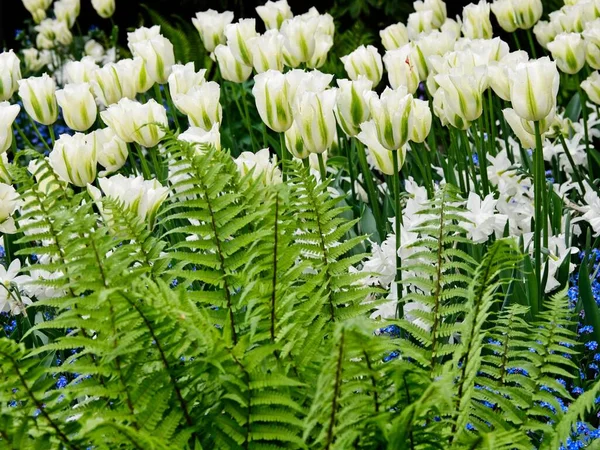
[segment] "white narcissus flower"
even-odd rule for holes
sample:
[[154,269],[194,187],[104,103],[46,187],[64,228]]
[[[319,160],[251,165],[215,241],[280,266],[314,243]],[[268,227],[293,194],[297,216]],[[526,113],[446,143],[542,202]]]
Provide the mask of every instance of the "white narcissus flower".
[[269,30],[263,34],[252,39],[249,45],[251,57],[251,63],[258,74],[270,70],[283,71],[284,62],[283,57],[283,36],[276,30]]
[[185,65],[177,64],[172,67],[172,71],[168,79],[169,88],[171,96],[173,97],[178,94],[185,94],[195,87],[200,85],[206,81],[205,79],[206,69],[200,69],[197,73],[195,70],[195,66],[193,62],[190,62]]
[[53,149],[49,156],[49,162],[56,174],[63,180],[76,186],[83,187],[93,182],[96,177],[97,153],[96,142],[92,135],[85,135],[81,133],[76,133],[72,136],[65,134],[61,135],[56,141]]
[[40,24],[35,27],[35,30],[39,33],[36,37],[36,46],[40,49],[51,49],[60,44],[65,46],[70,44],[72,42],[73,38],[72,34],[68,27],[67,23],[53,19],[44,19]]
[[219,65],[220,72],[223,79],[236,83],[241,83],[247,80],[252,73],[252,66],[247,66],[239,62],[233,55],[230,48],[227,46],[220,44],[215,48],[214,55],[216,58]]
[[173,97],[173,101],[176,106],[182,113],[187,115],[191,125],[196,127],[200,127],[207,131],[211,129],[215,123],[220,123],[222,119],[222,108],[219,101],[220,97],[220,87],[218,83],[211,81],[202,84],[193,88],[185,94],[178,94]]
[[255,19],[241,19],[236,23],[227,25],[224,31],[227,41],[227,45],[230,49],[234,57],[241,63],[247,66],[251,66],[253,62],[252,54],[250,48],[250,44],[251,40],[259,36],[256,30],[256,26]]
[[331,148],[336,136],[336,121],[334,113],[336,103],[337,89],[328,89],[318,93],[306,91],[299,100],[297,112],[294,113],[294,120],[297,124],[304,142],[305,147],[312,153],[322,153]]
[[396,90],[386,88],[379,98],[375,92],[368,93],[368,101],[372,118],[376,126],[378,138],[382,145],[389,150],[397,150],[404,146],[409,138],[409,121],[413,103],[413,96],[407,92],[406,88],[402,87]]
[[179,140],[195,144],[200,144],[199,147],[202,150],[208,147],[213,147],[217,150],[221,150],[221,142],[220,137],[219,124],[215,123],[211,129],[207,131],[199,127],[191,127],[183,133],[178,136]]
[[471,192],[466,203],[466,211],[460,214],[467,220],[465,222],[461,222],[461,226],[467,231],[467,235],[475,243],[485,243],[493,233],[497,237],[501,237],[508,219],[506,215],[496,213],[496,209],[497,200],[494,198],[494,194],[489,194],[482,200],[478,194]]
[[357,80],[360,76],[364,76],[373,82],[373,87],[377,86],[381,79],[383,71],[383,65],[381,56],[375,47],[370,45],[366,46],[362,45],[351,53],[341,58],[341,60],[348,75],[351,80]]
[[195,18],[192,18],[192,21],[199,33],[206,50],[212,53],[218,44],[226,44],[225,28],[233,21],[234,13],[230,11],[226,11],[221,13],[211,9],[205,10],[207,11],[197,13]]
[[9,234],[17,232],[16,231],[14,220],[12,216],[19,205],[19,196],[15,189],[10,184],[0,183],[0,232]]
[[[586,93],[589,99],[596,104],[600,104],[600,72],[595,71],[585,80],[581,83],[581,87]],[[0,148],[1,151],[1,145]]]
[[280,170],[277,166],[277,157],[273,155],[273,160],[271,161],[269,148],[265,148],[255,153],[251,152],[243,152],[234,160],[241,175],[245,176],[252,171],[252,175],[253,179],[261,179],[264,184],[267,185],[278,184],[282,182],[282,175]]
[[595,190],[590,187],[586,180],[584,183],[586,191],[584,195],[584,199],[585,205],[582,206],[585,212],[583,216],[578,220],[584,220],[588,222],[592,228],[594,232],[594,237],[600,236],[600,198]]
[[374,122],[372,120],[363,123],[359,126],[361,130],[356,137],[363,144],[367,147],[369,160],[376,169],[387,175],[394,175],[393,162],[393,157],[398,158],[398,169],[400,170],[404,164],[406,153],[406,145],[396,151],[391,151],[382,146],[378,139],[377,130]]
[[58,107],[55,94],[56,88],[56,82],[45,73],[40,77],[31,77],[23,80],[19,80],[19,88],[18,93],[22,100],[26,112],[36,121],[44,125],[51,125],[57,120],[58,114]]
[[0,154],[5,153],[11,146],[13,138],[12,125],[20,111],[20,105],[12,105],[8,102],[0,102]]
[[162,128],[168,127],[168,121],[165,108],[153,99],[144,104],[125,98],[115,105],[111,105],[107,110],[101,112],[101,117],[106,124],[112,129],[119,138],[128,143],[135,142],[142,146],[149,148],[155,146],[163,138],[165,133]]
[[480,0],[478,4],[471,3],[463,8],[463,18],[462,31],[465,37],[472,39],[491,39],[493,34],[492,25],[490,19],[490,5],[484,0]]
[[[22,51],[26,68],[31,72],[36,72],[43,68],[51,62],[51,56],[49,52],[45,50],[40,52],[37,48],[32,47],[32,48],[25,49]],[[0,69],[0,74],[2,71]]]
[[[545,293],[550,293],[561,285],[556,278],[557,273],[562,266],[565,259],[570,258],[572,254],[578,253],[579,249],[576,247],[567,247],[564,233],[558,235],[549,237],[548,248],[549,252],[547,262],[548,260],[547,271],[548,276],[545,288]],[[574,263],[569,263],[568,275],[570,275],[576,267]]]
[[483,103],[483,93],[486,87],[487,75],[484,67],[476,67],[472,75],[462,74],[441,74],[434,77],[440,88],[444,92],[445,106],[444,110],[446,117],[453,126],[460,129],[468,129],[469,123],[480,117],[482,113]]
[[12,50],[0,53],[0,101],[4,101],[10,99],[14,93],[18,88],[18,82],[21,78],[20,63],[19,59]]
[[506,101],[510,101],[510,90],[509,69],[515,69],[517,64],[528,61],[529,55],[524,51],[516,51],[504,56],[499,62],[491,62],[488,66],[488,80],[491,88],[499,97]]
[[67,125],[72,129],[76,131],[85,131],[93,125],[97,116],[97,108],[89,83],[81,83],[79,84],[68,84],[61,90],[56,91],[56,99],[63,112],[63,116]]
[[89,56],[85,56],[79,61],[70,61],[65,64],[65,70],[68,83],[77,83],[92,82],[95,78],[95,73],[99,68],[94,59]]
[[441,27],[446,20],[447,16],[447,12],[446,5],[443,0],[420,0],[414,2],[413,5],[416,11],[430,11],[433,13],[432,20],[432,24],[435,29]]
[[[0,289],[0,312],[9,312],[13,315],[17,315],[24,313],[25,307],[33,303],[30,299],[23,295],[17,297],[10,292],[11,286],[15,286],[15,289],[22,290],[25,284],[31,283],[31,277],[24,275],[19,275],[21,268],[21,261],[17,258],[11,262],[7,269],[2,265],[0,263],[0,284],[7,287],[9,289]],[[20,298],[20,300],[15,299],[15,297]]]
[[388,77],[390,85],[394,90],[401,86],[405,86],[410,94],[414,94],[419,86],[420,80],[419,71],[415,61],[413,61],[415,54],[412,44],[407,44],[395,50],[387,51],[383,57],[383,61],[388,72]]
[[57,19],[64,22],[68,24],[69,28],[73,27],[74,24],[80,12],[80,0],[60,0],[54,3],[54,12]]
[[278,71],[270,70],[254,76],[255,83],[252,90],[256,103],[257,109],[262,120],[268,127],[277,132],[283,132],[290,128],[293,120],[290,102],[290,87],[285,75]]
[[523,119],[531,121],[538,121],[543,119],[548,116],[551,111],[556,105],[556,98],[558,91],[560,78],[555,62],[550,61],[549,57],[544,57],[532,61],[520,63],[516,65],[515,69],[509,69],[510,93],[512,106],[516,113]]
[[[105,178],[100,178],[98,181],[101,189],[105,196],[122,203],[136,213],[142,222],[146,222],[151,229],[153,227],[155,218],[159,208],[169,195],[169,191],[168,187],[162,186],[156,179],[146,180],[141,176],[135,177],[126,177],[120,174]],[[97,201],[101,199],[100,191],[92,185],[88,185],[88,191],[93,199]]]
[[388,51],[393,50],[399,48],[403,46],[409,42],[408,31],[406,27],[403,23],[398,23],[389,26],[379,32],[382,44],[384,48]]
[[365,94],[371,90],[372,86],[372,82],[366,78],[362,77],[355,81],[344,79],[337,79],[338,91],[335,112],[338,122],[345,134],[350,137],[354,136],[359,132],[361,124],[369,119],[370,113]]
[[530,29],[538,22],[543,12],[542,0],[496,0],[491,4],[491,9],[502,28],[509,33],[513,32],[517,29]]
[[166,83],[171,71],[171,69],[175,62],[174,49],[172,43],[162,35],[158,35],[148,40],[139,42],[132,44],[132,55],[141,57],[144,61],[149,77],[155,82],[161,84]]
[[279,29],[285,20],[290,19],[294,16],[286,0],[273,1],[269,0],[264,5],[256,7],[256,12],[263,21],[267,29]]
[[114,131],[109,128],[97,129],[91,134],[91,138],[95,140],[95,144],[97,151],[97,159],[99,164],[105,168],[105,171],[98,175],[103,176],[115,172],[125,165],[129,153],[128,151],[127,144],[114,133]]
[[422,10],[409,14],[407,22],[407,27],[408,37],[412,40],[416,40],[422,34],[426,34],[434,30],[437,27],[434,27],[433,22],[434,15],[433,11],[427,10]]
[[23,4],[27,10],[31,13],[33,18],[36,23],[39,23],[46,18],[46,11],[52,3],[53,0],[22,0]]
[[114,13],[116,8],[115,0],[92,0],[92,5],[100,17],[107,19],[111,17]]

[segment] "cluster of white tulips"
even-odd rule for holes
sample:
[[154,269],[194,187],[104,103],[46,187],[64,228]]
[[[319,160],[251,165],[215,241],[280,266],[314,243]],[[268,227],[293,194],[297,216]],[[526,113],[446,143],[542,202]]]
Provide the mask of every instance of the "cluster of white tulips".
[[[52,0],[22,0],[36,23],[35,47],[16,53],[11,49],[0,54],[0,233],[16,233],[15,216],[31,207],[26,196],[19,198],[9,176],[19,136],[24,147],[35,148],[18,122],[30,122],[38,138],[46,127],[50,137],[41,139],[49,165],[61,181],[87,190],[93,202],[106,195],[132,206],[150,228],[175,179],[168,161],[162,161],[157,148],[170,127],[176,126],[179,139],[221,151],[222,124],[228,122],[224,85],[232,87],[253,149],[235,156],[241,174],[251,173],[268,184],[286,182],[288,159],[302,159],[319,181],[335,174],[340,181],[331,193],[346,196],[350,204],[365,203],[377,226],[372,246],[373,256],[362,270],[381,274],[375,281],[397,294],[398,269],[408,255],[420,251],[410,245],[419,237],[420,210],[445,182],[459,186],[464,199],[464,227],[475,247],[506,235],[518,237],[524,250],[533,256],[539,292],[551,292],[558,287],[557,270],[577,248],[574,239],[586,225],[600,236],[600,202],[594,180],[593,138],[600,137],[598,108],[600,100],[600,3],[592,0],[570,1],[544,21],[542,0],[483,0],[465,7],[461,17],[449,18],[443,0],[416,1],[407,22],[393,24],[380,31],[381,46],[361,46],[338,59],[348,78],[337,78],[318,69],[331,59],[335,30],[333,17],[313,9],[295,17],[285,0],[271,1],[255,9],[263,24],[243,18],[234,23],[234,13],[208,10],[191,19],[206,49],[219,68],[216,72],[176,59],[174,47],[158,26],[143,27],[127,34],[127,49],[107,51],[95,41],[87,41],[82,59],[54,62],[55,49],[69,45],[80,8],[79,0],[54,1],[52,18],[46,18]],[[574,80],[583,119],[568,114],[557,99],[562,80]],[[115,10],[115,0],[91,0],[100,17],[110,18]],[[492,13],[501,27],[516,38],[514,44],[493,36]],[[552,221],[548,199],[557,195],[566,214]],[[53,60],[49,73],[23,78],[21,73],[41,71]],[[56,123],[64,123],[71,130],[54,137]],[[344,156],[346,165],[328,164],[328,157]],[[516,36],[527,36],[529,53]],[[37,177],[37,166],[29,169]],[[251,123],[258,116],[263,123]]]

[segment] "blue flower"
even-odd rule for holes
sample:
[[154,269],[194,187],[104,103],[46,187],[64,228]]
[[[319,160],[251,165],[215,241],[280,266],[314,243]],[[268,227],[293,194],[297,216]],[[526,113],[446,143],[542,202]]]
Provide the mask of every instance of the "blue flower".
[[587,350],[594,351],[598,348],[598,343],[595,341],[589,341],[584,344]]

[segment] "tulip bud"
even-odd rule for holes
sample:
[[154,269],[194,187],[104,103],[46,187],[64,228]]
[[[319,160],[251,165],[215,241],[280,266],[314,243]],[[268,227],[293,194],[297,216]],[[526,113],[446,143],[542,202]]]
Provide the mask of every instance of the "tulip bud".
[[336,121],[334,113],[337,93],[335,89],[329,89],[319,93],[311,92],[305,92],[299,100],[297,113],[294,114],[294,120],[297,124],[304,142],[305,147],[312,153],[322,153],[330,148],[336,136]]
[[107,110],[101,112],[101,117],[106,124],[112,129],[119,138],[128,143],[135,142],[147,148],[155,146],[161,140],[165,133],[161,128],[168,127],[168,122],[166,112],[163,106],[158,104],[154,99],[149,100],[145,105],[127,98],[124,98],[115,105],[111,105]]
[[56,99],[63,112],[63,116],[67,125],[72,129],[76,131],[84,131],[90,128],[95,122],[97,115],[97,108],[88,83],[83,83],[79,84],[68,84],[61,90],[56,91]]
[[434,28],[439,28],[446,21],[447,15],[446,4],[441,0],[421,0],[413,2],[413,6],[417,12],[424,11],[431,11],[433,14],[432,20],[432,24]]
[[124,97],[118,66],[112,62],[98,69],[94,72],[94,78],[91,83],[94,95],[101,104],[105,106],[108,106],[116,103]]
[[233,55],[229,47],[221,44],[215,48],[214,54],[216,57],[218,63],[222,78],[235,83],[241,83],[247,80],[250,76],[252,72],[252,66],[247,66],[239,62]]
[[444,110],[448,119],[453,126],[460,129],[464,129],[468,128],[470,122],[475,120],[482,115],[483,101],[482,95],[486,87],[486,73],[484,68],[478,67],[472,75],[460,74],[461,75],[445,74],[436,75],[435,80],[443,90],[446,102]]
[[338,91],[335,111],[338,122],[344,133],[350,137],[355,136],[359,131],[360,124],[368,120],[370,116],[369,108],[364,95],[372,89],[372,81],[362,77],[356,81],[352,81],[344,79],[338,79],[337,82],[339,87]]
[[73,27],[74,24],[80,12],[80,0],[58,0],[54,5],[54,11],[56,18],[60,21],[66,22],[69,28]]
[[496,17],[501,27],[508,32],[512,32],[518,29],[529,29],[533,27],[540,18],[543,12],[542,0],[496,0],[491,6],[492,11]]
[[13,217],[12,216],[19,205],[19,196],[16,190],[9,184],[0,183],[0,232],[8,234],[16,233],[16,229]]
[[161,35],[160,25],[156,25],[149,28],[145,27],[141,27],[136,29],[132,32],[127,33],[128,48],[133,54],[134,50],[134,44],[147,41]]
[[66,23],[64,22],[53,19],[44,19],[41,23],[34,28],[38,33],[36,40],[36,46],[40,49],[51,49],[59,45],[68,45],[72,42],[73,36]]
[[168,79],[169,88],[172,98],[178,94],[185,94],[195,87],[200,85],[205,82],[206,69],[200,69],[197,73],[195,70],[195,66],[193,62],[190,62],[184,65],[177,64],[172,67],[172,72]]
[[600,18],[588,24],[588,27],[584,30],[583,34],[585,50],[586,61],[592,68],[597,70],[600,69]]
[[87,82],[89,83],[93,81],[95,77],[95,73],[99,68],[99,67],[91,56],[84,56],[81,61],[70,61],[65,64],[65,69],[67,81],[69,83],[82,83]]
[[377,128],[373,120],[362,123],[360,127],[361,131],[357,136],[358,140],[364,144],[368,150],[368,158],[374,167],[381,172],[387,175],[395,175],[393,163],[393,157],[398,158],[398,169],[400,170],[404,164],[406,152],[406,145],[397,151],[391,151],[382,146],[378,138]]
[[401,23],[397,23],[389,26],[379,32],[381,38],[382,44],[385,49],[389,51],[394,50],[403,46],[409,42],[408,31],[405,25]]
[[249,42],[260,35],[256,32],[255,19],[240,19],[238,23],[226,25],[224,32],[227,40],[227,44],[235,58],[241,63],[251,67],[253,62],[251,52],[249,46]]
[[[100,178],[98,181],[103,193],[108,197],[121,203],[135,212],[140,220],[147,223],[150,229],[153,227],[156,215],[160,207],[169,195],[169,189],[161,185],[156,179],[146,180],[141,176],[128,178],[120,174],[105,178]],[[100,195],[99,191],[93,186],[88,186],[88,192],[92,188],[91,196],[99,199]]]
[[206,50],[212,53],[218,44],[226,44],[225,27],[231,23],[234,17],[233,12],[227,11],[220,13],[211,9],[209,9],[203,12],[198,12],[192,21],[199,33]]
[[413,99],[413,103],[411,113],[409,119],[409,139],[414,142],[421,143],[425,141],[430,132],[432,121],[432,115],[427,101],[417,99]]
[[84,47],[84,51],[87,56],[92,57],[94,61],[99,62],[103,60],[105,54],[103,46],[92,38],[85,43]]
[[558,33],[553,24],[546,21],[539,21],[533,28],[533,32],[538,42],[543,48],[547,49],[547,44],[552,41]]
[[11,49],[6,52],[0,53],[0,101],[4,101],[10,99],[19,86],[18,82],[21,78],[20,63],[18,58]]
[[504,118],[519,140],[524,148],[528,149],[535,148],[536,144],[535,135],[530,133],[523,127],[521,119],[513,109],[503,109],[503,114]]
[[76,186],[83,187],[95,180],[96,176],[97,154],[95,141],[91,135],[85,135],[81,133],[76,133],[72,136],[65,134],[60,136],[56,141],[53,149],[49,156],[49,162],[56,174],[63,180]]
[[[589,99],[596,104],[600,104],[600,72],[595,71],[585,80],[581,84],[582,89],[585,91]],[[1,151],[1,145],[0,148]]]
[[596,18],[592,2],[583,2],[570,6],[566,6],[557,11],[549,14],[550,22],[554,24],[557,32],[573,32],[580,33],[584,30],[586,22],[587,22]]
[[56,87],[55,81],[46,74],[44,74],[40,77],[32,77],[23,80],[19,80],[19,93],[26,111],[35,121],[45,125],[51,125],[57,120],[58,110],[55,93]]
[[270,70],[254,76],[255,83],[252,90],[256,103],[257,109],[262,120],[268,127],[277,132],[283,132],[290,128],[293,119],[290,104],[289,91],[290,87],[285,75],[278,71]]
[[12,143],[13,135],[11,127],[14,121],[18,115],[20,110],[20,105],[12,105],[7,102],[0,102],[0,154],[5,153],[10,147]]
[[405,86],[410,94],[415,93],[419,85],[420,81],[418,68],[413,60],[415,53],[412,48],[411,44],[407,44],[396,50],[387,51],[383,58],[383,61],[388,72],[389,83],[394,90],[401,86]]
[[490,5],[484,0],[480,0],[478,4],[470,4],[464,7],[463,12],[463,20],[462,31],[465,37],[472,39],[491,39],[493,32],[490,17]]
[[160,35],[148,40],[132,44],[133,50],[133,55],[141,57],[144,61],[149,77],[155,82],[161,84],[166,83],[172,67],[175,61],[174,51],[172,43],[162,35]]
[[132,59],[125,59],[119,60],[116,64],[116,69],[121,90],[121,96],[126,98],[135,99],[137,93],[143,93],[147,91],[153,86],[155,82],[148,73],[146,64],[142,58],[137,56]]
[[407,92],[406,88],[402,87],[396,90],[386,88],[379,98],[374,92],[368,93],[368,102],[372,118],[375,124],[379,141],[383,146],[389,150],[398,150],[406,143],[409,137],[409,121],[413,103],[413,96]]
[[424,11],[419,11],[409,14],[407,23],[407,27],[408,35],[411,40],[415,40],[422,34],[426,34],[430,32],[434,29],[433,22],[433,11],[427,10],[422,10]]
[[515,68],[517,64],[528,61],[529,55],[524,51],[517,51],[507,55],[498,62],[492,62],[488,67],[488,78],[490,86],[499,97],[506,101],[510,101],[510,91],[509,70]]
[[327,59],[328,53],[333,45],[333,36],[327,34],[317,33],[316,41],[315,50],[313,54],[307,63],[307,67],[313,69],[318,68],[324,65]]
[[[37,48],[31,47],[33,48],[27,48],[22,51],[24,59],[25,65],[28,71],[32,72],[36,72],[40,70],[51,62],[51,58],[49,52],[46,50],[40,52]],[[2,71],[0,68],[0,74]],[[0,94],[0,100],[2,97]],[[1,60],[1,53],[0,58]],[[1,61],[0,66],[1,68]]]
[[376,87],[381,80],[383,69],[382,59],[375,47],[370,45],[366,47],[363,45],[348,55],[341,58],[341,60],[348,75],[351,80],[357,80],[360,75],[364,76],[373,82],[373,87]]
[[452,51],[456,42],[455,36],[451,33],[434,30],[427,35],[420,36],[419,39],[411,44],[411,62],[417,66],[419,74],[420,81],[426,81],[430,70],[429,63],[430,58],[436,55],[440,56]]
[[53,0],[22,0],[25,7],[32,15],[35,23],[39,23],[46,18],[46,11],[51,4]]
[[280,29],[284,21],[293,17],[292,12],[286,0],[273,1],[269,0],[265,5],[256,7],[256,11],[257,13],[263,21],[267,29]]
[[301,133],[295,121],[290,128],[285,131],[285,143],[286,147],[295,158],[303,159],[309,157],[310,153],[304,144]]
[[187,115],[192,126],[196,126],[208,131],[212,128],[215,123],[220,123],[222,119],[222,108],[219,102],[220,96],[220,87],[218,83],[211,81],[202,84],[193,88],[186,94],[178,94],[173,97],[173,101],[178,109],[183,113]]
[[547,56],[539,59],[527,62],[517,64],[516,69],[509,69],[510,93],[512,105],[516,113],[522,118],[531,121],[539,121],[546,117],[556,105],[556,98],[559,87],[559,74],[556,68],[556,63],[551,61]]
[[280,31],[284,38],[284,45],[289,55],[288,61],[296,64],[288,64],[295,68],[298,64],[308,62],[314,54],[316,46],[316,41],[315,37],[319,23],[318,18],[309,18],[305,16],[297,16],[284,22]]
[[208,132],[199,127],[191,127],[183,133],[178,136],[179,140],[191,143],[200,144],[199,148],[203,149],[209,147],[213,147],[217,150],[221,150],[221,144],[219,128],[219,124],[216,122]]
[[100,176],[115,172],[125,165],[129,153],[128,151],[127,144],[114,133],[114,131],[109,128],[102,128],[104,129],[99,129],[90,134],[90,137],[95,140],[94,144],[96,147],[98,163],[106,169]]
[[265,185],[270,185],[282,183],[282,175],[280,170],[277,166],[277,157],[274,155],[272,162],[270,158],[270,152],[268,148],[265,148],[255,153],[251,152],[242,152],[234,161],[242,177],[244,177],[252,171],[252,179],[261,179]]
[[585,52],[584,43],[579,33],[561,33],[556,36],[555,40],[548,44],[548,50],[550,50],[555,61],[559,69],[564,72],[570,74],[574,74],[583,68],[585,61]]
[[307,71],[295,69],[285,73],[285,78],[288,83],[288,102],[292,109],[292,113],[297,112],[297,105],[303,93],[308,91],[313,92],[321,92],[328,88],[334,76],[330,74],[325,74],[317,70]]
[[252,39],[250,45],[251,57],[251,61],[257,73],[265,72],[271,70],[283,71],[283,36],[276,30],[269,30],[262,35]]
[[95,10],[99,16],[106,19],[111,17],[114,13],[116,8],[115,4],[115,0],[92,0],[92,5]]

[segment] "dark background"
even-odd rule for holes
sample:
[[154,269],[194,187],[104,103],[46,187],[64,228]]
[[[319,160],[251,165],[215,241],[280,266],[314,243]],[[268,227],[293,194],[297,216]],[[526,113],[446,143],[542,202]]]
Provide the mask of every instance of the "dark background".
[[[357,21],[362,21],[366,27],[376,32],[388,25],[400,21],[405,22],[409,13],[413,11],[412,0],[312,0],[308,1],[296,0],[287,0],[294,14],[301,14],[314,5],[321,13],[328,12],[332,13],[337,22],[338,28],[345,29]],[[242,18],[257,17],[254,7],[264,4],[266,0],[126,0],[116,0],[116,12],[113,19],[120,26],[120,38],[124,39],[127,28],[136,27],[144,23],[149,24],[148,16],[142,5],[143,3],[166,17],[177,15],[190,21],[196,12],[211,8],[219,11],[232,10],[235,14],[235,20]],[[15,31],[22,28],[25,20],[31,17],[22,4],[21,0],[0,0],[0,42],[4,48],[13,48],[15,44]],[[84,34],[93,25],[109,31],[111,27],[110,20],[102,19],[96,14],[91,5],[91,0],[81,0],[81,12],[78,22]],[[475,0],[447,0],[448,16],[453,18],[462,11],[463,6]]]

